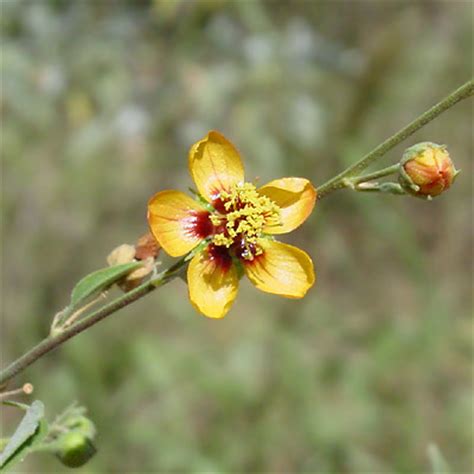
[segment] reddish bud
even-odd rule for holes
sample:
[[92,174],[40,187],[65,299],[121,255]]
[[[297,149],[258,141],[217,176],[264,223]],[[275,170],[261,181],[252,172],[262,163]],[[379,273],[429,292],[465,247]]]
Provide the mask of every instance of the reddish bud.
[[437,196],[449,188],[453,182],[458,172],[455,168],[452,162],[445,146],[429,142],[424,142],[415,145],[407,149],[404,154],[400,163],[400,168],[399,181],[404,190],[413,195],[427,199]]

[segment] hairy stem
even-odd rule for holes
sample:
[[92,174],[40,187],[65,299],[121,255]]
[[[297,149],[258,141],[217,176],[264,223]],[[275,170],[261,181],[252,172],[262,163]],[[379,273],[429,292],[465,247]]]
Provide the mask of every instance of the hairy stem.
[[351,178],[345,178],[345,186],[350,187],[354,187],[358,184],[373,180],[379,178],[391,175],[398,172],[400,166],[398,162],[397,164],[388,167],[380,170],[374,171],[376,172],[366,174]]
[[14,362],[0,373],[0,387],[21,372],[37,360],[46,354],[59,346],[69,339],[77,335],[112,314],[138,300],[157,288],[165,284],[177,276],[188,260],[183,258],[168,269],[159,274],[156,278],[147,281],[131,291],[124,294],[72,325],[67,327],[63,331],[44,339]]
[[351,177],[359,173],[383,156],[389,151],[421,128],[433,120],[442,113],[450,108],[460,101],[473,95],[474,93],[474,80],[470,80],[450,94],[406,126],[390,137],[366,155],[360,160],[352,165],[335,177],[318,187],[318,199],[321,199],[334,191],[347,187],[347,178]]

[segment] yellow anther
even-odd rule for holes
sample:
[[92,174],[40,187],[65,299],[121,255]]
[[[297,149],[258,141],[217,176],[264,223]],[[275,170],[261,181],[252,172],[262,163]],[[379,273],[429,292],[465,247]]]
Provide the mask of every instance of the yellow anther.
[[220,233],[213,236],[213,243],[218,246],[225,246],[228,248],[232,245],[233,241],[233,239],[224,235],[224,233]]
[[216,245],[222,245],[229,247],[232,245],[237,237],[244,241],[249,254],[248,258],[252,260],[255,255],[259,255],[262,251],[257,246],[252,253],[249,246],[256,243],[265,226],[273,226],[281,224],[280,213],[280,208],[269,198],[258,193],[254,185],[250,183],[236,184],[229,192],[221,192],[220,197],[222,201],[225,212],[224,214],[214,214],[209,217],[214,226],[225,225],[225,231],[214,235],[213,242]]

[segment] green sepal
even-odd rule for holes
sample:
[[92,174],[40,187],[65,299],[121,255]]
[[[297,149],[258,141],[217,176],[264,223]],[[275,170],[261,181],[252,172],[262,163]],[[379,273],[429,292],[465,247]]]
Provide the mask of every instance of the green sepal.
[[189,261],[196,255],[200,253],[209,245],[210,241],[211,240],[207,238],[205,239],[204,239],[192,250],[185,256],[185,261]]
[[210,212],[216,212],[215,208],[198,192],[192,188],[189,187],[188,189],[194,196],[196,200],[197,201]]
[[149,281],[155,286],[160,286],[163,282],[165,280],[174,274],[181,276],[184,281],[186,281],[183,271],[186,266],[182,263],[187,263],[196,255],[204,250],[210,242],[210,239],[203,239],[197,246],[168,269],[163,271],[155,276]]
[[447,147],[446,145],[441,145],[431,142],[420,142],[410,147],[405,150],[402,157],[400,161],[400,165],[402,166],[412,159],[416,158],[418,156],[422,153],[429,147],[434,149],[438,149],[446,151]]
[[406,159],[405,154],[401,161],[401,165],[399,171],[399,184],[408,192],[412,194],[416,194],[419,190],[419,186],[414,183],[411,178],[406,171],[403,165],[413,157],[410,154]]

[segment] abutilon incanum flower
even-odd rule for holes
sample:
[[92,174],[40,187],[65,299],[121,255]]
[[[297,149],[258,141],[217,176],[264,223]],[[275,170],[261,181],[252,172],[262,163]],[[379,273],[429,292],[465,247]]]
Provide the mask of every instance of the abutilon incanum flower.
[[316,190],[307,179],[294,177],[275,180],[257,189],[252,183],[244,182],[244,170],[240,156],[233,144],[217,131],[210,131],[207,136],[192,146],[189,153],[189,169],[199,194],[196,200],[179,191],[171,190],[161,191],[152,197],[148,204],[148,219],[151,231],[163,249],[172,256],[179,257],[195,251],[188,267],[187,276],[190,300],[198,311],[211,318],[223,318],[229,310],[237,294],[240,278],[244,273],[259,290],[291,298],[302,298],[315,281],[313,264],[309,256],[303,251],[293,246],[275,241],[272,236],[292,231],[304,222],[312,211],[316,198]]

